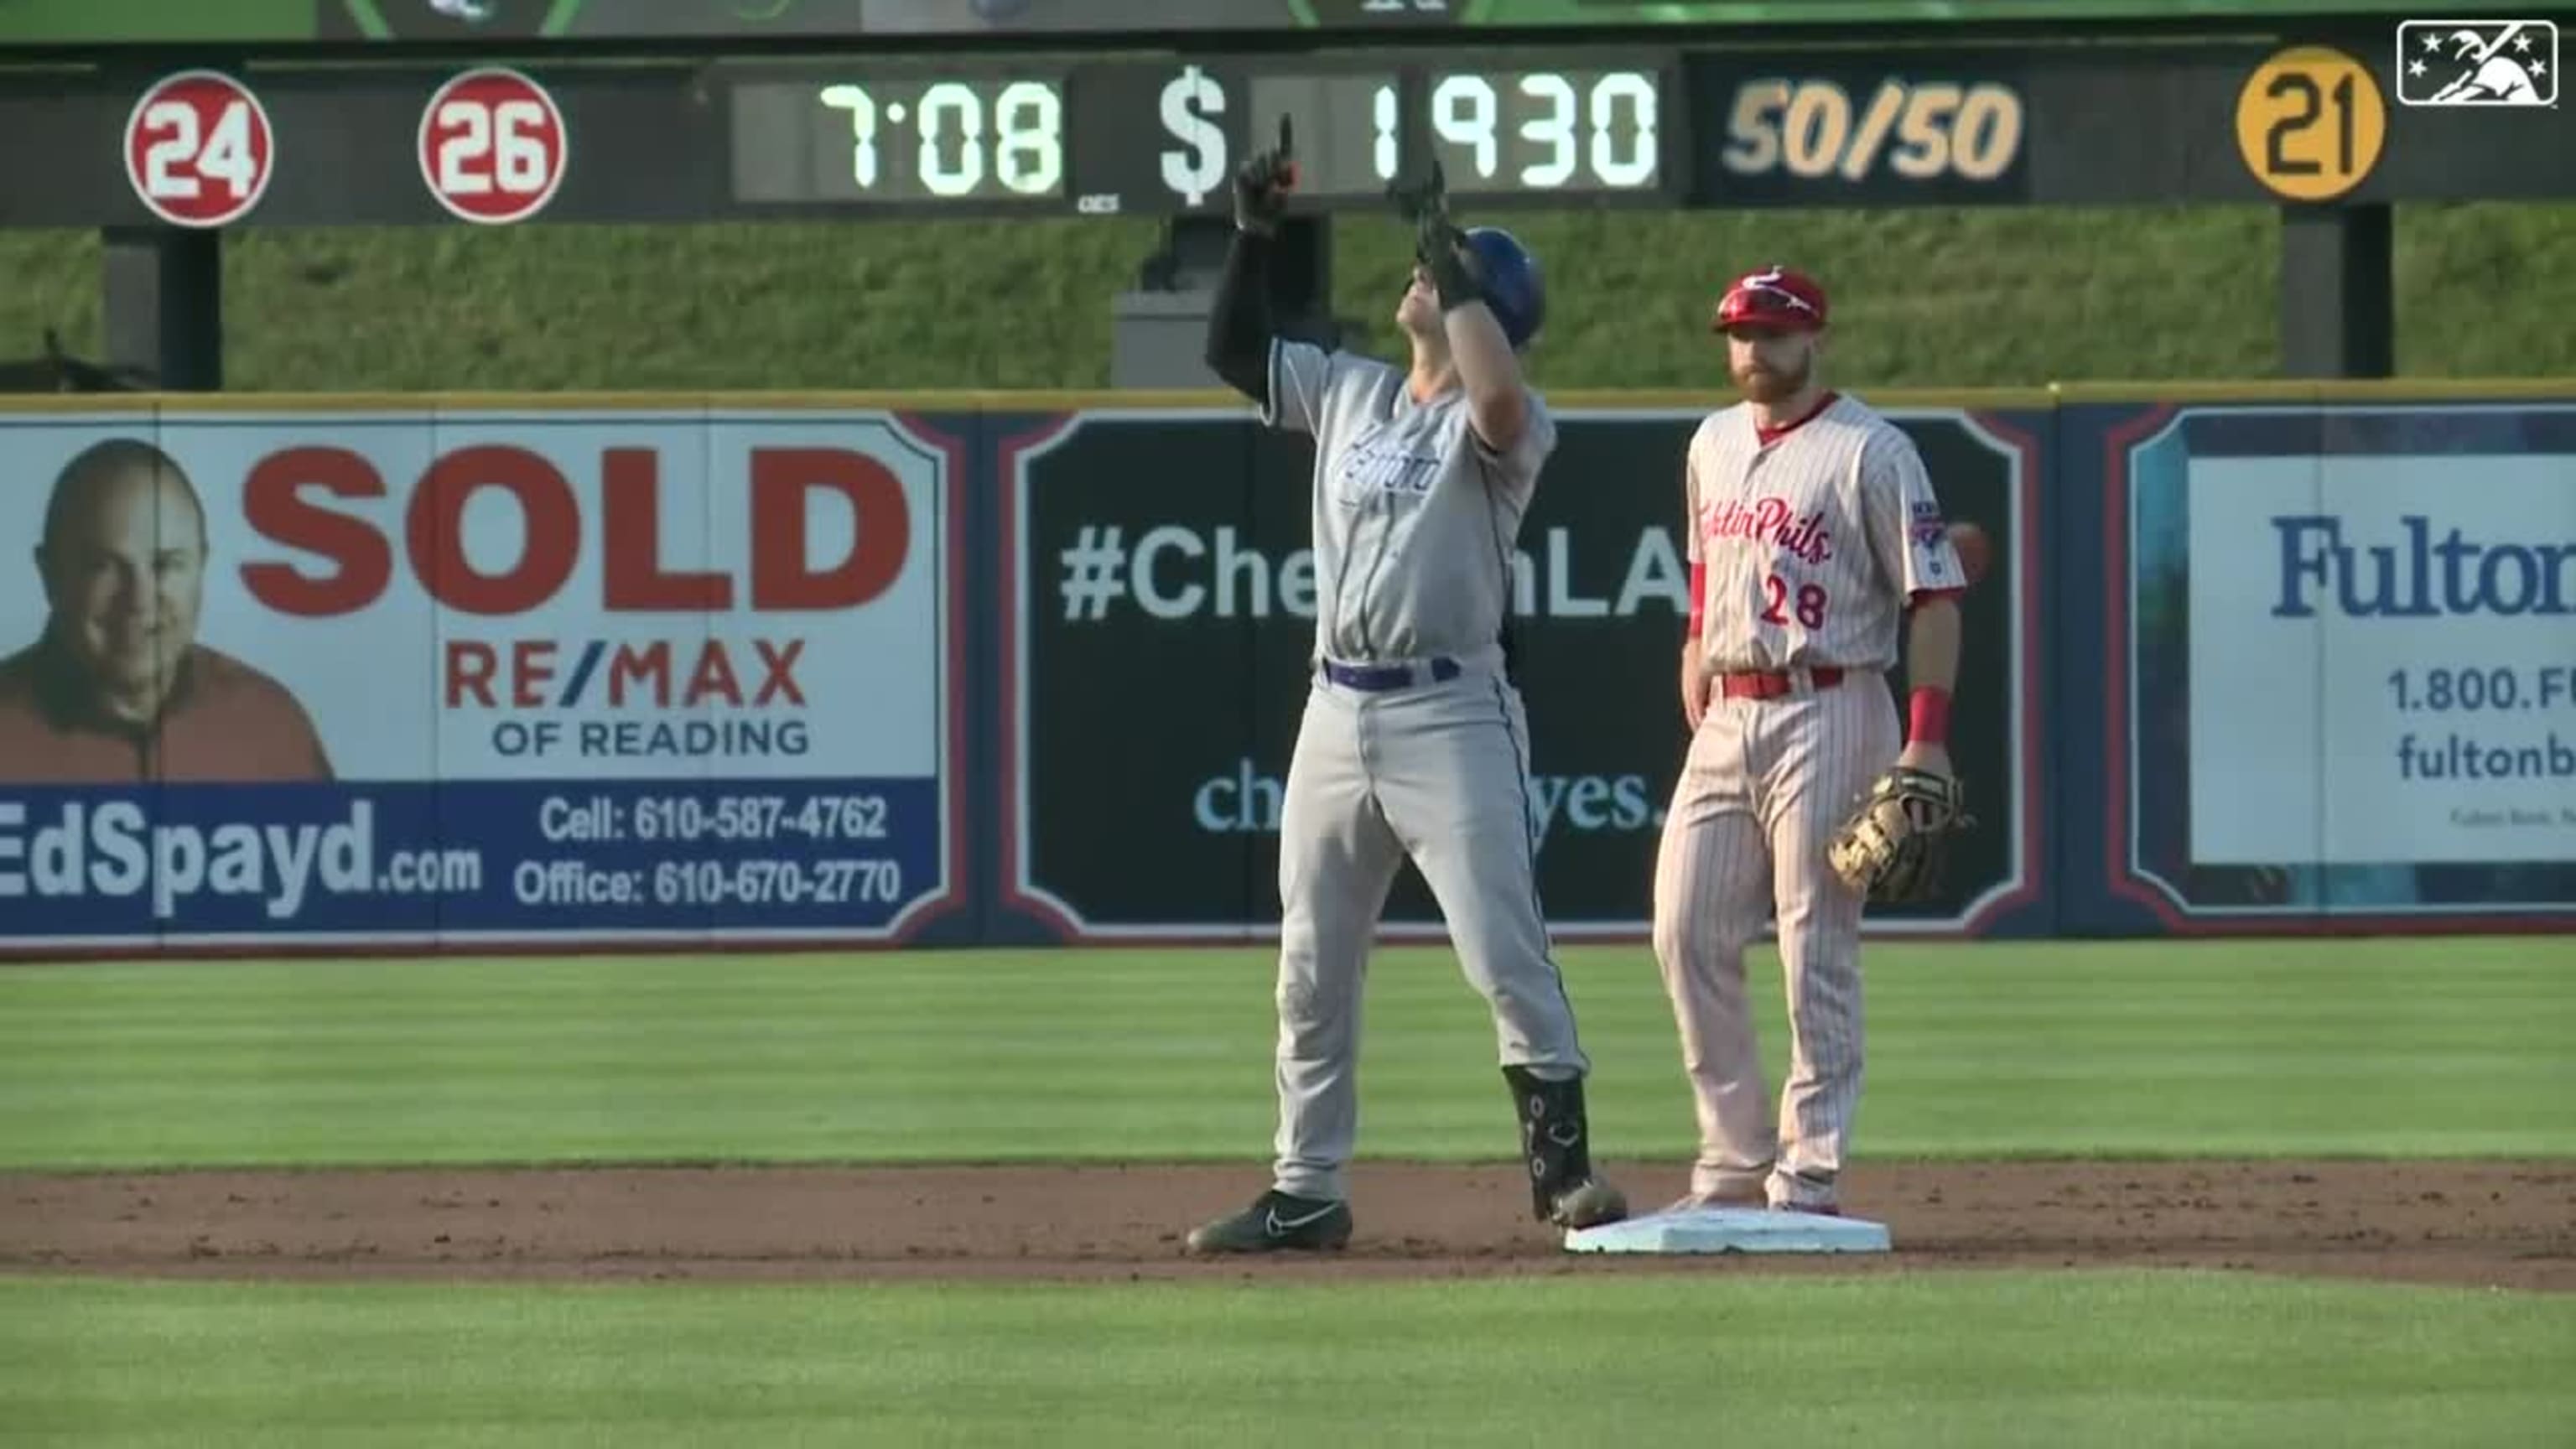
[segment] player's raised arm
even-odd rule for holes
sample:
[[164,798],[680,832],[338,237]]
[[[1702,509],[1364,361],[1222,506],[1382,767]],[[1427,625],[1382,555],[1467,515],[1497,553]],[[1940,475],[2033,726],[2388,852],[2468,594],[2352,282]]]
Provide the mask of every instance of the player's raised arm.
[[1432,274],[1441,296],[1444,327],[1455,367],[1467,399],[1471,426],[1485,443],[1496,452],[1511,452],[1527,421],[1527,393],[1519,361],[1500,324],[1470,278],[1463,237],[1455,245],[1433,251]]
[[1529,397],[1516,346],[1488,297],[1488,274],[1495,270],[1494,258],[1444,217],[1425,216],[1416,257],[1428,270],[1438,295],[1450,358],[1466,397],[1470,423],[1479,438],[1495,453],[1510,453],[1518,443],[1529,419]]
[[[1533,405],[1517,354],[1531,342],[1543,321],[1544,291],[1536,260],[1511,234],[1493,226],[1461,230],[1450,217],[1444,177],[1436,159],[1423,183],[1389,187],[1400,214],[1415,228],[1416,290],[1427,284],[1438,322],[1429,329],[1406,328],[1415,334],[1414,374],[1428,386],[1440,375],[1453,376],[1465,398],[1470,429],[1490,454],[1513,455],[1532,428]],[[1552,434],[1537,440],[1541,456],[1552,444]]]
[[1289,120],[1282,116],[1279,147],[1254,154],[1237,171],[1233,180],[1235,227],[1209,322],[1204,360],[1219,377],[1267,411],[1271,410],[1271,366],[1275,326],[1269,303],[1269,266],[1277,229],[1294,176]]

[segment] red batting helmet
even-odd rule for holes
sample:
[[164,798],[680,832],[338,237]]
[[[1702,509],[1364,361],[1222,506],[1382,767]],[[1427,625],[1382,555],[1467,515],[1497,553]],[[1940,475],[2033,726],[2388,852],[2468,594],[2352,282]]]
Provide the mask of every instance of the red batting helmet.
[[1719,332],[1738,324],[1764,325],[1794,330],[1813,330],[1826,325],[1827,299],[1822,289],[1812,278],[1775,264],[1765,269],[1744,274],[1731,283],[1719,301],[1710,328]]

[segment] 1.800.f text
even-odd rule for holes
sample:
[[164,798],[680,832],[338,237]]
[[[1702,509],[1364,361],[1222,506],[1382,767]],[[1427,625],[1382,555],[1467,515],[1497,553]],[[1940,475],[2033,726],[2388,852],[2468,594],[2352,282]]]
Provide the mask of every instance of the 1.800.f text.
[[2434,666],[2418,670],[2399,668],[2389,673],[2386,684],[2399,711],[2466,712],[2576,709],[2576,664],[2554,667],[2518,668],[2511,666]]

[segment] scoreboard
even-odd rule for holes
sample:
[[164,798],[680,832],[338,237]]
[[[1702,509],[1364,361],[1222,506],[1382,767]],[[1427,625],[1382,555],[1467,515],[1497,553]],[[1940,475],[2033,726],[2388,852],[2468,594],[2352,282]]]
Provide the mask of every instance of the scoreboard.
[[1168,65],[1007,66],[981,74],[933,67],[895,70],[827,63],[723,72],[731,200],[745,205],[1027,203],[1086,212],[1198,207],[1220,194],[1253,136],[1273,133],[1279,115],[1295,119],[1304,195],[1323,204],[1383,198],[1389,185],[1437,156],[1459,195],[1531,193],[1668,202],[1669,167],[1660,107],[1673,88],[1663,60],[1653,56],[1586,56],[1581,67],[1543,67],[1521,57],[1408,61],[1380,56],[1301,65],[1187,60]]
[[[456,190],[411,165],[424,128],[476,127],[461,139],[476,155],[508,153],[516,127],[539,123],[558,152],[521,166],[549,219],[610,222],[910,213],[977,215],[1185,213],[1224,206],[1231,171],[1289,115],[1299,137],[1303,208],[1380,204],[1390,184],[1440,160],[1455,195],[1493,203],[1677,205],[1688,190],[1678,53],[1618,51],[1269,56],[856,58],[438,68],[254,66],[229,74],[194,69],[119,86],[100,78],[72,91],[0,80],[0,121],[19,142],[0,155],[0,225],[104,225],[155,217],[178,224],[401,224],[454,220]],[[230,195],[238,208],[164,205]],[[238,135],[260,135],[256,169]]]
[[1439,163],[1454,195],[1475,208],[2136,204],[2549,198],[2576,195],[2576,153],[2556,98],[2558,27],[2536,19],[2508,36],[2549,88],[2543,105],[2436,106],[2401,21],[2343,22],[2316,32],[2168,38],[1723,46],[1646,43],[1217,50],[837,52],[683,58],[517,56],[500,61],[262,59],[161,69],[136,56],[0,71],[0,226],[616,223],[899,215],[1222,215],[1232,170],[1292,116],[1303,180],[1295,210],[1380,207],[1389,185]]

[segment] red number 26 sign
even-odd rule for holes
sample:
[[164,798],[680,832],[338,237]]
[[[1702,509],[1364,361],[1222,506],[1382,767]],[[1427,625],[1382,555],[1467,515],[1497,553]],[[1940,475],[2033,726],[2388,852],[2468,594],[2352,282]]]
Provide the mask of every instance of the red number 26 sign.
[[443,84],[424,107],[419,134],[419,161],[426,186],[443,207],[462,220],[486,224],[505,224],[525,220],[545,208],[563,182],[569,158],[567,131],[560,109],[545,88],[516,70],[493,67],[464,72]]

